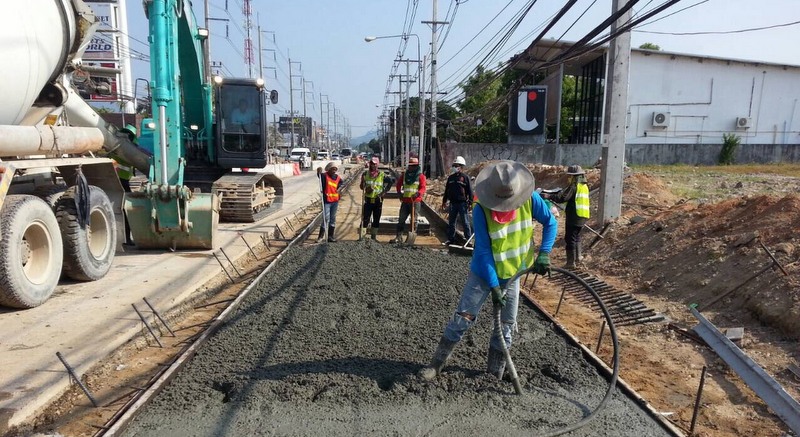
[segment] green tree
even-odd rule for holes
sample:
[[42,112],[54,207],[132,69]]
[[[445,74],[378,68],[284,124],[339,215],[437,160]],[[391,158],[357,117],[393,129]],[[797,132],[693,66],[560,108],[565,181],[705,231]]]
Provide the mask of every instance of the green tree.
[[723,143],[718,160],[719,164],[724,165],[732,165],[735,161],[735,154],[737,149],[741,142],[741,138],[735,134],[729,133],[723,133]]
[[640,49],[645,49],[649,50],[660,51],[661,49],[659,45],[653,43],[647,42],[639,46]]

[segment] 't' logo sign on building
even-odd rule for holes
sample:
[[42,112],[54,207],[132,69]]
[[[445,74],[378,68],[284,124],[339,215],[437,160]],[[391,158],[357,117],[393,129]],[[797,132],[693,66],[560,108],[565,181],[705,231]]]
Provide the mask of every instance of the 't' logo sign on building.
[[547,88],[543,86],[530,86],[519,89],[516,98],[512,100],[509,121],[509,132],[513,135],[544,135],[547,95]]

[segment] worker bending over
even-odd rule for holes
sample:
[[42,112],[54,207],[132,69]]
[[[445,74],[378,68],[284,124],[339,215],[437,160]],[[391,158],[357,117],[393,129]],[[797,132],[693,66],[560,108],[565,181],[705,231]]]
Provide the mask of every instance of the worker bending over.
[[396,185],[397,192],[401,195],[401,205],[399,213],[399,218],[396,230],[396,238],[391,242],[396,243],[401,243],[405,222],[411,214],[412,204],[417,204],[414,206],[418,209],[426,190],[426,178],[421,169],[418,158],[411,156],[407,169],[398,179]]
[[[383,196],[390,188],[393,182],[392,178],[378,170],[379,157],[373,157],[369,162],[368,171],[362,174],[360,187],[364,192],[364,202],[362,214],[362,229],[367,229],[372,218],[372,225],[370,232],[372,240],[377,240],[378,230],[382,213]],[[363,234],[358,237],[362,238]]]
[[[493,303],[502,306],[501,314],[502,332],[506,347],[510,347],[518,310],[519,278],[511,284],[507,283],[513,276],[529,267],[533,261],[534,273],[543,274],[549,271],[550,265],[549,255],[557,233],[557,221],[538,193],[534,192],[534,177],[524,165],[513,161],[500,161],[482,169],[476,179],[476,192],[479,200],[473,211],[475,245],[467,281],[454,314],[447,324],[430,364],[420,372],[424,379],[431,380],[438,375],[450,356],[455,346],[476,321],[481,307],[487,297],[491,292]],[[487,360],[487,371],[501,379],[506,365],[502,346],[496,332],[491,337]],[[535,260],[532,241],[534,228],[534,219],[543,225],[542,242]]]
[[585,173],[580,165],[573,165],[568,167],[566,174],[569,176],[569,186],[555,194],[545,194],[544,197],[556,203],[566,203],[565,210],[566,216],[564,242],[565,240],[567,262],[565,268],[573,271],[582,260],[580,234],[583,227],[590,217],[590,210],[589,189],[585,177]]

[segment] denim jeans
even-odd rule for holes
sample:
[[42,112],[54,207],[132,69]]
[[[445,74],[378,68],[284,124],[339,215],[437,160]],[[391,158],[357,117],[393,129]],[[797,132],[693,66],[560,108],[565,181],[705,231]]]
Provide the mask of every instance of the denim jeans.
[[[399,233],[403,232],[406,220],[410,217],[411,213],[412,203],[401,203],[399,212],[398,223],[396,227],[396,232]],[[419,210],[418,212],[419,205],[415,205],[416,215],[419,215]]]
[[[491,293],[490,287],[474,273],[470,271],[466,284],[463,290],[456,310],[446,326],[444,335],[449,341],[458,342],[473,324],[477,321],[477,317],[484,302]],[[501,309],[501,320],[503,331],[503,336],[507,347],[511,347],[512,341],[512,331],[515,325],[518,311],[519,285],[519,278],[512,284],[507,284],[507,297],[505,306]],[[502,350],[502,346],[493,330],[493,334],[490,343],[492,348]],[[490,321],[494,326],[494,319]],[[465,318],[465,314],[471,316]]]
[[455,241],[456,221],[460,216],[460,222],[464,230],[464,238],[468,240],[472,234],[471,230],[471,226],[468,214],[469,212],[467,203],[463,202],[459,203],[455,203],[451,202],[449,206],[449,219],[447,231],[447,239],[452,242]]
[[329,227],[335,227],[337,210],[338,208],[338,202],[334,203],[324,203],[324,209],[323,207],[325,221],[323,221],[321,227],[325,227],[326,222]]
[[364,208],[362,218],[362,227],[367,228],[371,220],[372,222],[372,227],[376,229],[379,228],[381,215],[382,215],[382,200],[376,200],[370,201],[370,199],[365,199]]

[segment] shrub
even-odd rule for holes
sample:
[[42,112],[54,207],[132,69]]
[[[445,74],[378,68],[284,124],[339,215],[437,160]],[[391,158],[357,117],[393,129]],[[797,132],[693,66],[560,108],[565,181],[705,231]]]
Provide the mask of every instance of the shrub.
[[724,165],[732,165],[735,161],[735,154],[737,148],[741,142],[741,138],[735,134],[724,133],[723,136],[723,143],[721,151],[718,160],[719,164]]

